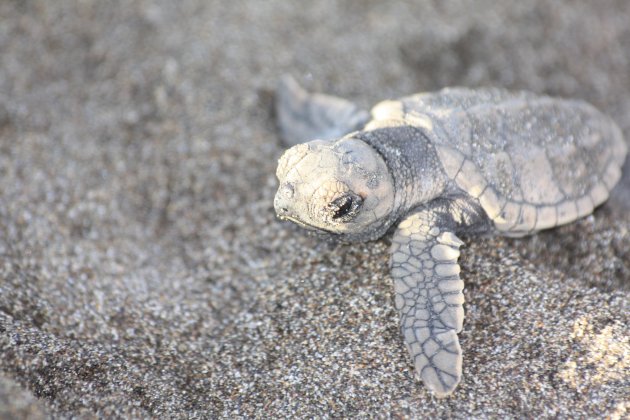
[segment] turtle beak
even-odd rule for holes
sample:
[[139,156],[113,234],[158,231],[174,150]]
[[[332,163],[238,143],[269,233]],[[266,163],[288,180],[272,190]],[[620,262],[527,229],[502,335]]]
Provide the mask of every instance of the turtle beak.
[[290,221],[310,231],[333,233],[325,229],[318,227],[306,222],[295,216],[295,215],[292,211],[294,208],[293,204],[294,198],[294,188],[292,184],[288,183],[281,185],[274,199],[274,206],[278,219],[285,221]]
[[318,228],[307,223],[303,221],[291,214],[289,202],[280,194],[277,194],[274,201],[274,207],[278,218],[283,221],[290,221],[300,226],[309,230],[322,230]]

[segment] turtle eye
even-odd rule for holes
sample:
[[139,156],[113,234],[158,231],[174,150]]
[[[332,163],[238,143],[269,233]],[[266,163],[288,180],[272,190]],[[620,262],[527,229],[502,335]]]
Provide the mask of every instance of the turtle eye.
[[341,196],[331,202],[328,207],[332,210],[332,219],[334,220],[346,218],[354,216],[356,212],[361,205],[363,201],[361,197],[353,193],[349,193]]

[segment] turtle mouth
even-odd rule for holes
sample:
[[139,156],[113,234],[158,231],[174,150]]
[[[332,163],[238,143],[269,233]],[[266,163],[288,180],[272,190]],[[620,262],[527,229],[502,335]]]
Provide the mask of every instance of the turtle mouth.
[[281,215],[283,216],[279,215],[278,216],[279,219],[285,221],[290,221],[310,230],[323,230],[301,220],[291,216]]
[[326,233],[335,235],[335,232],[330,231],[313,225],[291,216],[282,215],[278,215],[278,219],[285,221],[290,221],[310,231]]

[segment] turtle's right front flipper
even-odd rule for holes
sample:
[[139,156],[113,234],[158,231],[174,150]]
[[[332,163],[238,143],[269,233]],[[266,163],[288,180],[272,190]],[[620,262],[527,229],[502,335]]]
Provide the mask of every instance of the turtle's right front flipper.
[[361,109],[353,103],[344,99],[328,95],[313,93],[309,93],[300,87],[296,81],[290,76],[286,76],[281,79],[276,92],[276,111],[279,128],[282,139],[287,146],[291,146],[315,139],[328,140],[336,139],[361,128],[370,120],[369,112]]
[[444,215],[430,209],[424,209],[411,215],[401,222],[393,238],[391,261],[395,292],[395,305],[400,314],[401,332],[414,363],[416,374],[436,396],[443,397],[451,394],[461,379],[462,369],[462,354],[457,335],[462,329],[464,314],[463,306],[464,300],[463,290],[464,284],[459,277],[460,268],[457,261],[460,253],[458,248],[463,244],[444,222]]

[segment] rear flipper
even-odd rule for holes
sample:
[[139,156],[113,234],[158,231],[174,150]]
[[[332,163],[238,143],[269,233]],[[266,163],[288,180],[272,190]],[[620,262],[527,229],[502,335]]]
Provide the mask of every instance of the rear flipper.
[[459,277],[460,268],[457,261],[460,253],[459,248],[463,243],[447,228],[439,225],[440,215],[431,209],[425,209],[408,217],[401,222],[393,238],[391,264],[395,290],[395,305],[400,314],[401,329],[407,347],[413,360],[416,374],[437,397],[449,396],[460,381],[462,372],[462,354],[457,335],[462,329],[464,314],[463,306],[464,300],[463,290],[464,284]]
[[351,102],[341,98],[317,93],[309,93],[302,89],[291,76],[284,76],[280,81],[276,93],[276,113],[281,136],[285,145],[290,146],[316,139],[327,140],[336,139],[361,128],[370,120],[370,114],[366,111],[361,109]]

